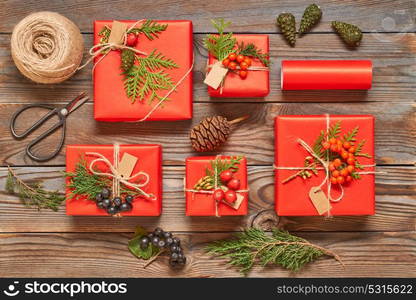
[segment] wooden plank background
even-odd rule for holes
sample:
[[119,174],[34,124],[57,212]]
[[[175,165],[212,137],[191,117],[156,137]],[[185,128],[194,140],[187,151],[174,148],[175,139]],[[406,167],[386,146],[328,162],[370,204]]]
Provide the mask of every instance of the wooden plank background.
[[[64,151],[51,162],[38,164],[24,156],[25,143],[13,140],[8,130],[10,115],[26,103],[63,103],[84,89],[92,96],[91,66],[79,72],[69,80],[59,85],[41,85],[30,82],[18,72],[11,59],[9,42],[13,26],[31,11],[50,10],[64,14],[79,26],[85,39],[86,49],[92,46],[92,22],[96,19],[189,19],[193,21],[196,62],[194,72],[194,120],[178,122],[148,122],[140,124],[98,123],[92,119],[92,103],[85,105],[68,119],[67,143],[157,143],[163,145],[164,185],[163,214],[160,218],[146,217],[115,218],[103,217],[67,217],[63,206],[58,212],[34,210],[23,206],[17,198],[6,194],[4,188],[6,172],[0,169],[0,277],[57,276],[76,277],[233,277],[241,275],[217,259],[213,260],[202,251],[206,242],[226,237],[246,226],[259,225],[268,228],[275,226],[289,230],[338,253],[346,265],[346,270],[330,258],[321,259],[295,274],[279,268],[256,268],[248,276],[257,277],[381,277],[416,277],[416,173],[415,64],[416,40],[414,23],[416,6],[415,1],[329,1],[314,1],[323,8],[323,21],[309,34],[298,40],[296,48],[288,48],[274,24],[275,16],[283,11],[292,12],[299,20],[305,7],[312,2],[306,0],[262,1],[257,0],[214,2],[195,0],[170,1],[144,0],[139,2],[118,0],[72,1],[45,0],[31,1],[8,0],[0,2],[0,141],[0,166],[13,165],[24,179],[43,179],[47,188],[63,190]],[[273,118],[280,114],[373,114],[376,118],[376,162],[382,174],[376,176],[376,216],[337,217],[330,219],[315,217],[276,217],[273,211]],[[248,215],[243,217],[224,217],[217,219],[206,217],[185,217],[182,180],[184,175],[184,158],[193,155],[188,138],[189,129],[205,116],[220,113],[230,118],[242,115],[247,111],[253,112],[248,120],[237,127],[221,153],[247,155],[249,166],[250,201]],[[243,33],[266,33],[270,35],[271,73],[271,94],[263,99],[210,99],[202,82],[206,55],[200,44],[204,34],[213,30],[208,20],[219,17],[233,21],[232,31]],[[369,91],[313,91],[281,92],[280,87],[280,60],[285,59],[305,59],[372,59],[374,66],[374,87]],[[158,225],[183,237],[189,263],[184,270],[176,272],[168,269],[165,257],[146,268],[128,252],[126,242],[138,224],[150,229]],[[341,20],[359,25],[365,33],[362,45],[355,51],[348,50],[330,28],[331,20]],[[39,146],[38,151],[44,151],[55,145],[58,133]],[[39,116],[34,114],[25,116],[27,125]]]

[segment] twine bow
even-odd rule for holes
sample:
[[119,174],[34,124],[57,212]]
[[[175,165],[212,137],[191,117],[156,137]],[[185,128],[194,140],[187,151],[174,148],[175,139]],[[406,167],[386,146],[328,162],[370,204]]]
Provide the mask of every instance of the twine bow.
[[[339,184],[340,189],[341,193],[339,197],[334,199],[331,194],[331,190],[332,184],[330,180],[330,175],[329,164],[330,162],[329,157],[329,153],[327,150],[327,155],[325,160],[319,157],[313,150],[306,142],[299,138],[298,137],[297,141],[309,154],[319,161],[322,167],[313,168],[311,167],[285,167],[273,165],[274,169],[279,170],[311,170],[316,169],[325,170],[325,177],[317,188],[321,189],[326,183],[327,189],[327,197],[329,201],[327,203],[327,217],[331,217],[330,210],[330,202],[338,202],[342,200],[344,196],[344,191],[343,186]],[[329,114],[325,114],[326,124],[326,138],[328,142],[328,135],[330,124],[330,118]],[[366,175],[373,174],[379,174],[385,172],[366,171],[361,172],[357,172],[357,174]],[[375,163],[370,165],[362,165],[363,168],[367,168],[376,167]]]
[[[129,27],[124,34],[123,44],[109,43],[100,43],[90,48],[89,53],[91,57],[87,60],[88,61],[77,69],[78,71],[88,65],[93,59],[102,54],[104,55],[99,58],[97,62],[95,62],[92,69],[93,73],[94,73],[96,65],[97,65],[111,52],[106,50],[128,49],[133,51],[138,54],[143,55],[148,55],[147,53],[139,50],[133,47],[126,46],[127,39],[127,35],[131,29],[141,22],[145,21],[145,19],[141,19]],[[144,117],[138,120],[129,122],[142,122],[147,120],[162,103],[166,100],[187,77],[192,71],[194,66],[194,57],[193,55],[192,63],[189,69],[185,73],[178,81],[159,101]]]
[[[218,170],[218,164],[215,164],[214,173],[214,186],[213,190],[203,190],[187,189],[186,187],[186,183],[184,184],[185,188],[185,192],[192,192],[193,194],[192,195],[194,196],[194,193],[198,193],[205,194],[212,194],[219,188],[218,175],[219,177]],[[235,210],[239,209],[235,207],[229,203],[225,201],[219,201],[215,200],[215,215],[216,217],[220,217],[219,213],[218,212],[218,207],[220,203],[223,203],[227,205]],[[235,192],[238,193],[249,192],[249,189],[244,189],[240,190],[236,190]],[[215,159],[215,160],[220,159],[221,155],[217,155]]]
[[[146,193],[142,188],[148,184],[150,180],[150,175],[143,171],[140,171],[128,177],[124,177],[119,173],[118,168],[120,157],[120,144],[114,144],[114,161],[113,165],[104,155],[96,152],[86,152],[86,155],[98,157],[92,161],[89,165],[89,171],[94,175],[111,177],[113,180],[112,191],[114,196],[119,197],[120,195],[120,184],[123,184],[137,191],[148,199],[151,200],[156,200],[156,197],[152,194]],[[107,165],[110,171],[111,172],[101,172],[94,170],[94,165],[99,162],[101,162]],[[133,183],[128,181],[134,179],[142,175],[145,179],[145,181],[141,183]]]

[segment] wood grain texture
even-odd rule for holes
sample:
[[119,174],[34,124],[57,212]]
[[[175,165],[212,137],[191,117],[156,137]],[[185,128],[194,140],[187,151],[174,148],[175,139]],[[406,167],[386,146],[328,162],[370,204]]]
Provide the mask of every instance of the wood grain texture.
[[[220,114],[226,116],[230,119],[250,113],[250,118],[236,127],[228,141],[220,151],[225,154],[233,154],[240,153],[247,156],[249,165],[272,165],[274,157],[274,132],[273,127],[274,117],[278,115],[303,114],[373,114],[376,119],[375,146],[377,164],[414,164],[416,155],[416,138],[415,106],[409,103],[380,103],[376,105],[368,103],[340,103],[336,106],[329,104],[303,104],[299,103],[277,104],[252,103],[243,105],[236,103],[215,103],[209,104],[199,103],[194,105],[194,120],[174,122],[115,123],[105,122],[96,122],[92,120],[92,105],[86,104],[69,117],[67,121],[67,133],[66,144],[107,144],[116,142],[131,144],[146,144],[151,143],[162,144],[164,165],[183,165],[186,157],[194,155],[191,148],[189,138],[189,129],[206,116]],[[28,141],[15,141],[8,130],[10,116],[22,105],[14,104],[0,104],[0,165],[36,165],[25,154],[24,149]],[[40,144],[38,151],[44,153],[54,147],[57,143],[60,133],[56,134]],[[22,127],[29,127],[39,116],[36,111],[22,116]],[[59,156],[43,165],[65,165],[65,150]],[[37,132],[41,133],[45,128],[40,128]]]
[[[276,34],[270,34],[270,52],[272,64],[270,72],[270,95],[264,98],[225,98],[210,98],[207,93],[207,87],[203,83],[206,65],[206,53],[201,44],[204,35],[195,33],[194,102],[204,102],[208,103],[219,102],[328,102],[336,103],[353,102],[414,102],[416,71],[414,54],[416,50],[416,36],[413,32],[396,36],[389,34],[366,34],[362,44],[357,50],[351,51],[333,34],[322,34],[306,35],[299,40],[295,49],[287,46],[281,36]],[[280,64],[282,59],[369,59],[373,61],[374,69],[373,88],[368,91],[290,91],[281,92],[280,87]],[[49,85],[35,84],[19,73],[12,60],[9,47],[10,35],[6,34],[0,36],[0,103],[43,103],[48,102],[55,103],[69,100],[82,90],[86,91],[92,96],[92,65],[88,66],[61,84]],[[86,60],[88,50],[92,45],[92,34],[85,34],[86,46],[84,60]]]
[[[222,18],[232,20],[234,24],[231,29],[237,32],[276,32],[275,19],[278,14],[284,12],[292,12],[299,22],[304,10],[312,2],[307,0],[278,0],[266,0],[262,1],[254,0],[245,1],[235,0],[224,1],[180,0],[174,2],[161,0],[142,0],[139,4],[134,1],[124,0],[114,0],[110,2],[105,0],[81,1],[72,0],[66,1],[53,1],[43,0],[22,2],[18,0],[2,1],[0,32],[11,32],[13,26],[25,16],[33,11],[50,10],[61,13],[76,23],[83,32],[92,32],[92,22],[96,19],[122,19],[120,20],[146,18],[163,20],[168,19],[188,19],[194,21],[195,32],[205,32],[213,30],[209,20],[216,18]],[[323,10],[322,22],[313,30],[317,32],[331,32],[330,22],[334,20],[340,20],[358,25],[364,32],[392,32],[411,31],[414,24],[412,20],[415,4],[413,0],[399,0],[359,1],[349,0],[343,1],[320,0],[315,1]],[[390,26],[391,22],[383,22],[385,18],[391,18],[396,22]]]
[[[380,167],[379,171],[387,173],[376,176],[376,216],[349,216],[326,219],[322,217],[276,217],[273,211],[274,205],[274,176],[270,167],[251,166],[249,170],[249,214],[244,217],[223,217],[219,218],[205,217],[186,217],[183,190],[184,167],[164,167],[164,178],[163,213],[161,217],[126,217],[122,218],[100,217],[78,217],[66,216],[64,206],[57,212],[45,210],[39,212],[35,209],[24,207],[18,198],[6,194],[4,190],[6,171],[0,171],[0,232],[132,232],[138,223],[149,228],[160,226],[168,230],[201,232],[214,231],[238,231],[240,228],[254,224],[267,228],[271,226],[278,226],[292,231],[410,231],[416,229],[416,167]],[[63,190],[62,168],[26,168],[16,168],[18,175],[27,180],[36,178],[44,180],[45,187],[52,190]]]
[[[200,233],[196,235],[179,234],[188,262],[184,269],[177,271],[171,270],[167,264],[167,257],[161,257],[145,269],[141,268],[144,264],[128,252],[127,242],[131,235],[123,234],[83,234],[79,233],[75,234],[33,234],[23,233],[21,234],[0,234],[0,243],[2,247],[0,253],[0,277],[49,277],[53,275],[59,277],[234,277],[242,276],[234,269],[228,268],[223,259],[213,259],[203,252],[206,243],[219,239],[228,238],[230,234],[222,233]],[[345,269],[337,262],[331,258],[322,258],[308,265],[298,273],[293,273],[278,267],[255,267],[249,275],[251,277],[320,277],[325,276],[332,277],[414,277],[416,273],[415,257],[416,249],[416,236],[414,232],[363,233],[362,232],[330,234],[322,233],[302,233],[301,236],[308,239],[312,242],[328,248],[340,256],[345,265]]]

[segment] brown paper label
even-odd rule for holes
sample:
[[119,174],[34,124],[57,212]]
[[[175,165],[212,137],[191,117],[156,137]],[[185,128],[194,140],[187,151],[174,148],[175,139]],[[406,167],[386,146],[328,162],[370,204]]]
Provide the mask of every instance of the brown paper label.
[[[240,193],[238,192],[236,193],[237,197],[236,201],[234,203],[230,203],[225,201],[221,201],[225,204],[235,209],[236,210],[238,210],[242,203],[245,197]],[[223,186],[221,186],[221,189],[225,192],[229,190],[227,187]]]
[[127,153],[124,153],[120,162],[117,170],[121,177],[127,178],[130,177],[137,162],[138,158],[134,156]]
[[125,23],[120,22],[116,21],[113,21],[111,29],[111,32],[109,37],[108,42],[111,43],[119,45],[122,45],[124,41],[124,36],[127,30],[127,24]]
[[331,207],[332,208],[328,199],[324,192],[322,191],[320,187],[312,187],[309,192],[309,196],[317,211],[319,215],[321,215],[325,213],[330,211]]
[[219,89],[218,88],[229,70],[223,67],[221,62],[216,62],[208,73],[204,81],[204,83],[211,87],[215,89]]

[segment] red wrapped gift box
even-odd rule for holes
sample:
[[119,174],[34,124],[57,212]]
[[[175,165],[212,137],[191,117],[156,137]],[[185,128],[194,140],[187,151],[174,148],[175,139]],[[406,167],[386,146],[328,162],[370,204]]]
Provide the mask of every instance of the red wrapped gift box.
[[[215,203],[212,194],[195,193],[195,192],[186,191],[186,216],[215,216],[215,210],[216,212]],[[210,162],[216,159],[215,155],[206,157],[189,157],[186,161],[186,179],[185,186],[186,190],[192,190],[197,181],[206,175],[206,168],[210,166]],[[248,206],[248,192],[238,192],[245,197],[244,198],[240,206],[237,210],[223,203],[219,203],[218,208],[218,216],[237,215],[246,215]],[[240,180],[241,185],[240,190],[248,190],[247,175],[247,163],[244,156],[240,162],[238,171],[234,173],[234,177]],[[221,156],[220,159],[230,159],[230,156]]]
[[[228,72],[225,79],[222,93],[220,93],[220,88],[214,89],[208,86],[208,92],[211,97],[238,98],[263,97],[267,96],[269,93],[269,71],[248,71],[248,75],[246,79],[241,79],[238,74],[232,72]],[[253,43],[264,53],[269,53],[269,39],[268,35],[233,34],[238,43],[244,42],[246,44]],[[208,63],[210,65],[214,64],[217,60],[210,53]],[[256,59],[253,59],[252,66],[260,66],[264,67],[262,63]]]
[[[119,159],[121,160],[125,152],[138,158],[137,162],[133,169],[132,174],[142,171],[149,175],[149,182],[146,186],[141,188],[146,192],[155,196],[155,200],[147,199],[139,197],[134,200],[132,211],[120,213],[124,216],[160,216],[162,207],[162,170],[161,166],[162,156],[162,150],[160,145],[120,145]],[[95,152],[101,154],[114,165],[114,145],[68,145],[66,153],[66,168],[67,172],[74,172],[78,162],[82,159],[86,162],[87,166],[98,157],[90,155],[86,155],[87,152]],[[70,198],[70,191],[67,187],[66,193],[67,197],[66,204],[66,209],[67,215],[108,215],[104,209],[97,208],[95,202],[83,197],[75,199]],[[99,161],[95,166],[101,172],[109,172],[109,166]]]
[[[122,71],[120,67],[121,64],[120,51],[110,51],[103,60],[96,64],[94,74],[94,118],[98,121],[136,121],[141,119],[147,115],[152,108],[159,101],[154,101],[151,105],[145,98],[142,103],[138,100],[134,103],[128,98],[124,89]],[[193,62],[192,25],[192,21],[156,21],[159,23],[168,25],[167,29],[160,34],[159,37],[151,41],[142,34],[139,34],[138,41],[136,48],[146,53],[150,53],[155,49],[178,64],[180,68],[166,70],[176,84],[182,78],[191,67]],[[146,120],[183,120],[192,118],[192,71],[189,74],[170,96],[168,101],[165,102],[154,111]],[[94,21],[94,45],[101,43],[99,33],[105,25],[111,27],[112,21]],[[122,21],[132,26],[136,21]],[[163,96],[169,91],[161,91],[159,96]],[[101,57],[97,57],[96,62]]]
[[[304,167],[305,157],[311,155],[296,140],[300,138],[312,147],[317,138],[322,130],[326,131],[326,123],[327,119],[325,115],[317,116],[278,116],[275,120],[275,167]],[[318,176],[313,175],[308,180],[297,177],[286,183],[281,182],[300,170],[275,169],[275,208],[278,215],[283,216],[310,216],[319,215],[309,196],[310,189],[315,186],[319,186],[325,177],[325,170],[318,170]],[[344,186],[344,195],[339,202],[331,202],[330,215],[373,215],[375,208],[375,183],[374,174],[361,175],[360,180],[354,180],[349,184]],[[341,136],[358,125],[359,129],[357,140],[366,140],[362,152],[370,154],[372,158],[361,157],[357,158],[361,165],[367,165],[364,171],[374,171],[374,157],[374,117],[370,115],[329,115],[329,122],[331,127],[336,121],[341,121]],[[332,186],[333,197],[341,196],[339,186]],[[326,185],[321,189],[327,194]]]

